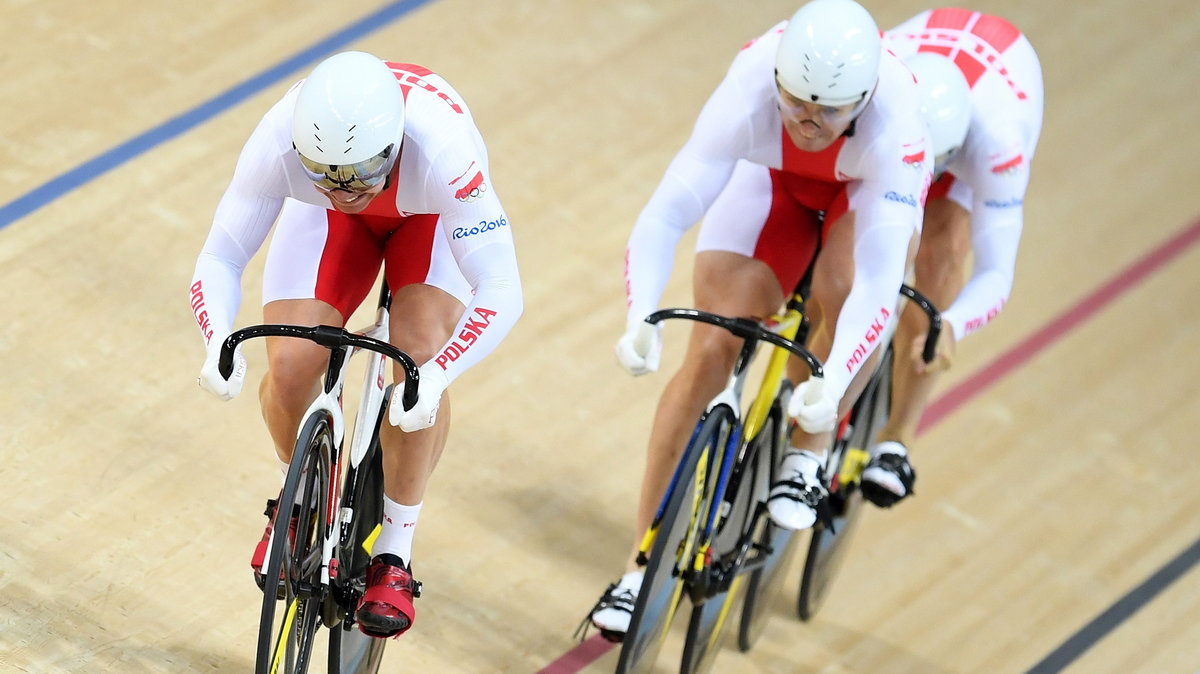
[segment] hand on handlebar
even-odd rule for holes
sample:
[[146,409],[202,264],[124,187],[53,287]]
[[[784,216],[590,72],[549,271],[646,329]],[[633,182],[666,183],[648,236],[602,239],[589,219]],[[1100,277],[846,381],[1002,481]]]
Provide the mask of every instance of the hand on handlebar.
[[656,371],[660,363],[662,344],[659,326],[640,321],[628,328],[616,344],[614,350],[619,362],[631,375],[638,376]]
[[801,428],[807,433],[821,433],[833,430],[837,421],[838,400],[831,395],[823,379],[811,378],[797,386],[789,402],[788,415],[796,419]]
[[218,363],[225,336],[214,336],[210,339],[207,349],[206,357],[197,380],[199,386],[224,401],[228,401],[239,395],[242,390],[247,369],[247,362],[240,352],[240,347],[234,350],[234,357],[233,370],[228,380],[222,377],[218,369]]
[[448,380],[442,367],[434,362],[429,362],[419,368],[418,391],[417,401],[411,409],[404,411],[402,401],[403,386],[396,386],[389,407],[389,422],[407,432],[419,431],[434,425],[442,396],[448,385]]
[[948,325],[939,334],[933,360],[926,364],[923,358],[923,351],[926,341],[926,335],[920,335],[914,339],[910,355],[915,371],[919,374],[942,372],[949,369],[952,365],[956,352],[956,339],[953,333],[953,328]]

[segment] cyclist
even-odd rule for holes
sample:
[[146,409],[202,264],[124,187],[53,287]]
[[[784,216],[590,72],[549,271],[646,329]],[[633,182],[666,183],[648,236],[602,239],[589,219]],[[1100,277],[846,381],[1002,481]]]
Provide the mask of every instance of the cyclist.
[[[239,354],[228,382],[216,372],[221,343],[230,332],[241,300],[240,277],[275,224],[263,276],[263,314],[265,323],[342,326],[374,287],[381,267],[392,292],[390,342],[420,362],[419,401],[407,413],[395,396],[380,432],[385,476],[384,516],[357,616],[362,631],[375,637],[397,636],[413,622],[412,540],[427,483],[445,445],[450,419],[448,385],[497,346],[523,311],[521,288],[509,222],[489,178],[486,148],[463,99],[442,77],[420,66],[386,62],[363,52],[342,52],[322,62],[267,112],[241,151],[231,182],[217,206],[212,228],[197,261],[190,300],[207,349],[198,384],[225,400],[235,397],[243,386],[247,361]],[[277,338],[267,340],[268,367],[259,390],[262,412],[285,473],[302,416],[315,396],[329,356],[325,348],[300,340]],[[259,578],[270,536],[269,526],[251,559]]]
[[[817,254],[810,307],[815,322],[808,347],[827,364],[824,387],[810,404],[807,381],[799,385],[788,410],[801,426],[779,467],[769,503],[772,519],[794,530],[811,526],[823,492],[819,479],[835,419],[853,403],[866,379],[852,387],[896,311],[898,292],[912,257],[933,162],[927,161],[925,128],[918,112],[915,80],[899,59],[882,50],[880,33],[868,11],[852,0],[814,0],[743,48],[701,111],[690,138],[674,158],[631,232],[626,255],[627,329],[615,346],[619,362],[634,376],[657,370],[661,351],[660,333],[642,320],[657,307],[672,267],[675,247],[686,230],[703,217],[694,264],[695,305],[721,315],[766,317],[776,311]],[[724,384],[741,342],[718,328],[695,323],[682,367],[666,385],[652,428],[637,517],[637,534],[647,530],[698,415]],[[643,575],[630,554],[625,575],[607,589],[591,612],[591,622],[610,638],[620,638],[626,630]]]
[[[1006,19],[964,9],[926,10],[885,34],[886,47],[904,59],[917,77],[935,156],[935,181],[928,196],[913,286],[943,309],[944,326],[934,361],[926,366],[920,356],[926,319],[916,308],[903,311],[895,342],[902,347],[894,363],[892,410],[888,421],[878,435],[862,484],[864,497],[885,508],[912,493],[915,475],[907,453],[939,373],[951,365],[958,342],[996,317],[1009,297],[1023,221],[1023,203],[1042,120],[1043,92],[1041,68],[1030,41]],[[973,253],[973,267],[969,280],[965,277],[968,254]]]

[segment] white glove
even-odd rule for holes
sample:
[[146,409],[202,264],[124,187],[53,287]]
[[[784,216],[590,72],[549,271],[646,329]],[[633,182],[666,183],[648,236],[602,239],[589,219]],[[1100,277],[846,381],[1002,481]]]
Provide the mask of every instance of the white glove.
[[638,376],[656,371],[659,367],[662,347],[662,342],[659,326],[640,321],[635,325],[629,327],[625,333],[618,341],[614,349],[619,362],[631,375]]
[[209,341],[206,357],[197,381],[200,387],[212,393],[222,400],[227,401],[239,395],[243,387],[247,367],[247,363],[240,351],[240,346],[234,350],[233,370],[228,380],[224,379],[218,371],[218,364],[222,345],[225,340],[224,336],[219,337],[215,335]]
[[434,362],[429,362],[419,368],[418,391],[418,398],[412,409],[405,411],[402,404],[404,386],[399,382],[394,388],[389,410],[389,422],[407,432],[419,431],[430,427],[435,423],[442,396],[448,385],[448,379],[442,367]]
[[823,433],[834,429],[837,419],[838,400],[831,396],[823,379],[811,378],[797,386],[789,401],[788,414],[796,419],[801,428],[807,433]]

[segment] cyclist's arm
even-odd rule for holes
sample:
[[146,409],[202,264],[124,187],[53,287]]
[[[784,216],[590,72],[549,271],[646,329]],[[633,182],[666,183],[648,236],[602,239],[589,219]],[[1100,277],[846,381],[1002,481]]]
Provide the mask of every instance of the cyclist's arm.
[[450,382],[491,353],[508,334],[523,311],[522,288],[512,239],[508,237],[506,241],[499,240],[475,249],[458,259],[459,266],[474,291],[472,301],[466,308],[450,339],[433,359],[443,368]]
[[[449,339],[431,360],[441,366],[450,382],[491,353],[507,335],[523,311],[523,296],[512,233],[507,217],[488,174],[486,159],[475,147],[455,142],[438,156],[437,166],[454,168],[453,175],[430,171],[425,192],[433,196],[440,207],[440,225],[460,270],[473,290],[472,298]],[[443,187],[461,171],[461,166],[476,166],[483,188],[470,200],[457,199]]]
[[241,301],[241,276],[247,264],[263,243],[281,209],[286,189],[286,182],[278,150],[268,118],[264,118],[246,143],[238,159],[233,178],[219,202],[208,237],[197,259],[189,293],[192,309],[205,344],[215,337],[221,339],[230,333]]
[[691,136],[669,165],[661,181],[639,216],[629,238],[626,251],[625,270],[628,320],[632,325],[656,310],[671,273],[678,243],[687,230],[701,219],[729,180],[738,158],[744,155],[751,135],[747,104],[734,73],[724,79],[700,112]]
[[[972,275],[952,305],[942,313],[943,320],[952,327],[955,338],[960,339],[981,328],[998,315],[1008,298],[1012,288],[1016,258],[1023,225],[1023,202],[1029,179],[1029,159],[1017,143],[1003,144],[991,143],[972,156],[970,182],[973,193],[971,224],[974,261]],[[999,155],[999,159],[987,160],[987,155]]]
[[894,320],[898,294],[905,275],[906,252],[915,229],[901,220],[882,221],[864,227],[859,219],[854,244],[854,283],[837,319],[832,348],[825,367],[825,376],[829,392],[841,398],[854,377],[880,342],[888,322]]
[[870,170],[860,181],[849,188],[850,207],[855,213],[854,278],[851,290],[838,316],[831,350],[825,369],[828,391],[840,398],[880,342],[888,322],[896,319],[898,293],[906,273],[907,251],[923,215],[922,198],[931,176],[931,160],[919,165],[906,164],[903,158],[906,146],[911,155],[914,145],[905,145],[885,139],[878,141],[865,156]]

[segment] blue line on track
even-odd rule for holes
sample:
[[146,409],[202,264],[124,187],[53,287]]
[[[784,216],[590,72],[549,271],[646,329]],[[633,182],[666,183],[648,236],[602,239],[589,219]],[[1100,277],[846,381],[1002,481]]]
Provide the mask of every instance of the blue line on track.
[[0,208],[0,230],[106,173],[209,120],[262,91],[288,75],[351,43],[385,27],[432,0],[397,0],[277,64],[190,110],[151,129],[52,179]]

